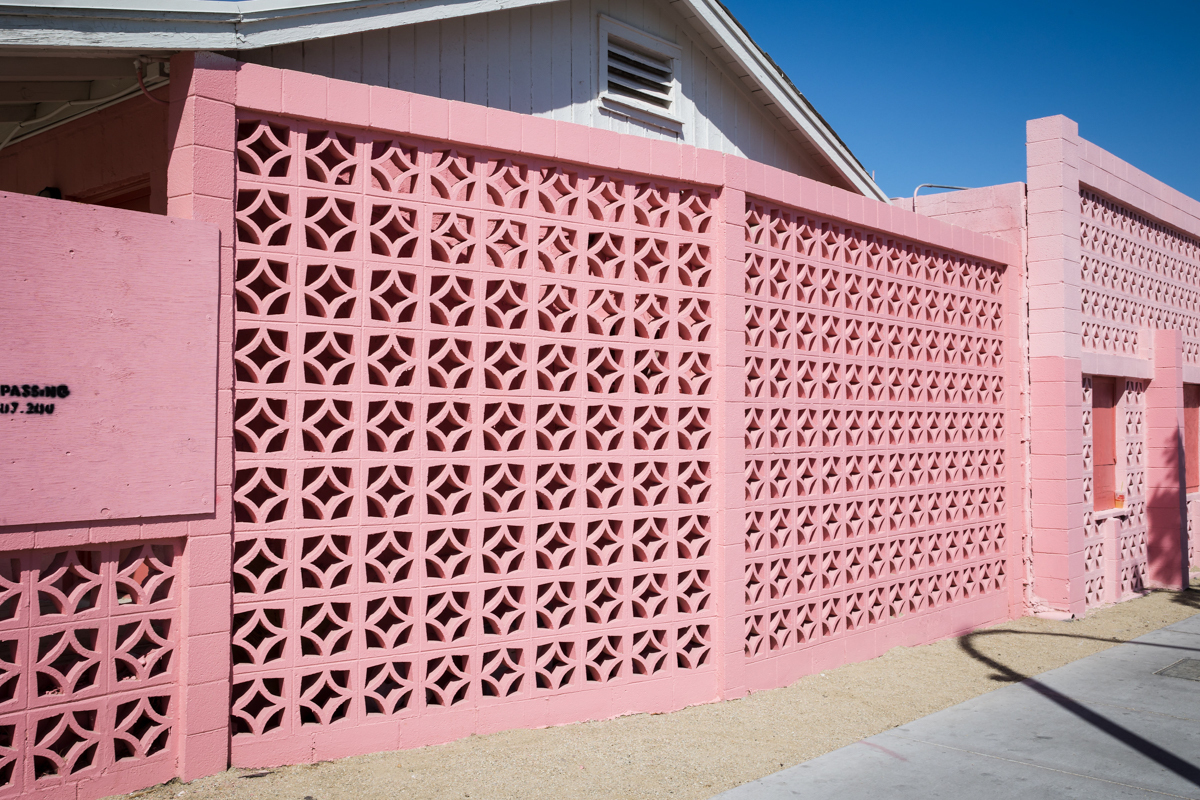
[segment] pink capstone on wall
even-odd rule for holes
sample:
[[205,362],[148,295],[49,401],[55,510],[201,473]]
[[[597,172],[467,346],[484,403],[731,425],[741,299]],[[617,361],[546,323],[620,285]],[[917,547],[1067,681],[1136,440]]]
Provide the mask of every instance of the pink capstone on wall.
[[0,347],[0,445],[6,454],[0,465],[0,526],[211,513],[215,505],[215,380],[217,341],[217,232],[212,227],[188,221],[20,195],[0,194],[0,309],[6,324]]

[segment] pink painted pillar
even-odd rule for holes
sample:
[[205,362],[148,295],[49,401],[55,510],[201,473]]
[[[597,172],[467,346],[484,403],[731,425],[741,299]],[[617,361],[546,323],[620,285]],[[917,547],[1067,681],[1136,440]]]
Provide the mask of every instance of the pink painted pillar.
[[745,671],[745,462],[745,343],[744,294],[746,247],[745,220],[744,161],[726,158],[726,187],[722,190],[719,206],[721,210],[720,244],[723,284],[721,288],[719,329],[723,337],[718,352],[720,381],[717,389],[724,401],[720,406],[721,438],[719,444],[721,472],[717,484],[720,488],[717,561],[720,624],[718,671],[718,689],[722,699],[740,697],[748,693]]
[[1184,543],[1186,532],[1186,510],[1184,468],[1183,344],[1181,331],[1158,329],[1153,331],[1154,377],[1146,393],[1147,453],[1147,541],[1148,579],[1152,586],[1180,589],[1187,587],[1186,549]]
[[1030,357],[1032,516],[1032,566],[1030,576],[1033,603],[1042,601],[1052,609],[1076,615],[1084,613],[1082,402],[1080,357],[1082,333],[1080,247],[1079,144],[1077,124],[1063,116],[1029,121],[1027,128],[1029,353]]
[[228,765],[230,671],[233,442],[233,356],[234,208],[236,123],[234,109],[236,61],[209,53],[179,55],[173,58],[168,131],[169,160],[167,184],[168,215],[215,223],[220,229],[220,273],[217,426],[217,485],[216,512],[211,519],[190,522],[185,556],[187,581],[182,610],[186,647],[183,654],[184,695],[181,719],[184,736],[179,769],[184,781],[223,771]]

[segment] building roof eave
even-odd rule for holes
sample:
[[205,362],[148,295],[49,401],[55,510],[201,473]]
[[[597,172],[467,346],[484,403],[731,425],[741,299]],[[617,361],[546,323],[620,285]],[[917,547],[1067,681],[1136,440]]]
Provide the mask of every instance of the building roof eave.
[[[7,50],[88,49],[167,51],[208,50],[233,51],[260,48],[540,4],[550,0],[253,0],[234,2],[211,0],[40,0],[36,3],[0,0],[0,48]],[[701,32],[716,40],[742,74],[743,81],[764,94],[764,106],[774,106],[786,124],[835,174],[861,194],[886,202],[887,196],[827,122],[719,0],[668,0]]]

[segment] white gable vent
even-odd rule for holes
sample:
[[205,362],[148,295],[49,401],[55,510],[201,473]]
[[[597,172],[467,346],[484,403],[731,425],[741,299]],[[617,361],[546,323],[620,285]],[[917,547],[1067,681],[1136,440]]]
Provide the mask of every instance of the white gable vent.
[[600,68],[600,98],[603,104],[611,109],[652,123],[678,129],[678,73],[681,51],[676,45],[602,15],[599,19],[601,61]]

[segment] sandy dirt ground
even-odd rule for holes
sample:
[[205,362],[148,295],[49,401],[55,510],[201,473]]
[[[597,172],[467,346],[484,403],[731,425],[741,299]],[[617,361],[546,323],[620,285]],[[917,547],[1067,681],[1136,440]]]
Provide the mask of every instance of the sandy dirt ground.
[[232,770],[187,784],[174,782],[125,796],[131,800],[218,800],[416,800],[452,798],[559,800],[567,798],[703,798],[804,761],[1029,676],[1053,669],[1200,612],[1200,581],[1194,580],[1191,592],[1155,592],[1146,597],[1096,611],[1080,621],[1058,622],[1025,618],[964,637],[911,648],[895,648],[879,658],[806,677],[786,688],[760,692],[742,699],[688,708],[669,714],[627,716],[612,720],[472,737],[445,745],[269,770]]

